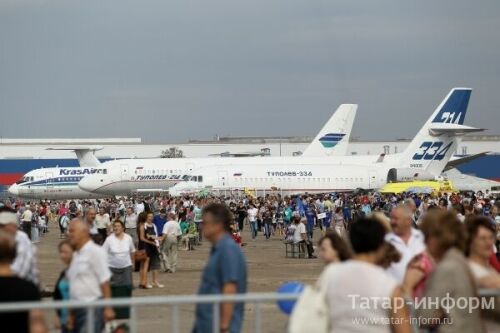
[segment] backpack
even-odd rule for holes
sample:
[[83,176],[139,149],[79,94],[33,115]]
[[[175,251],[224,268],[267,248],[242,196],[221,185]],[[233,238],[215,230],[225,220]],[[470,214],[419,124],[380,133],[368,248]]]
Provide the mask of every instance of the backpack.
[[66,229],[67,228],[69,223],[69,219],[66,215],[62,215],[59,219],[58,223],[59,223],[60,226],[64,229]]

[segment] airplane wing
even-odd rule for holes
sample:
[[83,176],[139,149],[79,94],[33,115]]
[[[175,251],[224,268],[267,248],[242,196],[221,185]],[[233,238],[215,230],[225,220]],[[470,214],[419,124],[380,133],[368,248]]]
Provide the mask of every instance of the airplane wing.
[[56,147],[50,147],[45,150],[59,150],[74,151],[81,167],[94,167],[100,165],[100,162],[95,155],[95,151],[101,150],[104,148],[101,146],[60,146]]
[[452,157],[448,162],[445,167],[444,170],[445,171],[452,169],[459,165],[463,164],[481,157],[486,155],[490,152],[484,152],[476,154],[460,157]]
[[343,156],[347,154],[347,150],[352,128],[358,105],[356,104],[341,104],[311,143],[303,152],[302,156],[318,157],[325,156]]

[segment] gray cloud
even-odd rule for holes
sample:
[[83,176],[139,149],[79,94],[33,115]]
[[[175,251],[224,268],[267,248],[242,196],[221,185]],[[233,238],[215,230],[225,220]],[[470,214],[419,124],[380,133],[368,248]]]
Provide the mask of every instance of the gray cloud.
[[35,0],[0,2],[0,134],[4,137],[76,137],[137,136],[149,141],[184,141],[190,138],[207,138],[217,133],[223,135],[313,135],[341,102],[360,103],[353,135],[368,138],[411,137],[453,86],[469,86],[474,88],[467,123],[490,129],[489,133],[498,133],[500,99],[497,91],[500,84],[500,37],[499,2],[494,0],[477,3],[463,0],[398,2],[390,1],[258,1],[246,2],[224,1],[92,1],[80,2]]

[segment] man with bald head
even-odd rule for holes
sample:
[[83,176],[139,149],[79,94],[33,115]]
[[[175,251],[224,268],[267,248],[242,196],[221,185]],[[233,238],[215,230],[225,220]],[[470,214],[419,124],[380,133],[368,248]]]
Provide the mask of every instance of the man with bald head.
[[[70,299],[81,301],[94,301],[103,298],[111,298],[111,294],[110,283],[111,273],[108,267],[106,254],[103,249],[92,241],[89,226],[87,222],[77,218],[70,221],[68,232],[68,238],[75,251],[69,268],[67,274],[70,286]],[[95,332],[101,332],[104,327],[104,321],[108,321],[114,318],[113,308],[107,307],[103,309],[97,309],[94,315]],[[82,309],[77,309],[73,311],[74,317],[75,332],[86,332],[86,310]]]
[[87,209],[85,213],[84,219],[86,224],[87,224],[92,240],[98,244],[101,245],[104,241],[99,233],[99,232],[95,223],[95,221],[97,214],[97,210],[92,207]]
[[407,198],[404,202],[404,206],[405,204],[409,209],[411,211],[412,225],[414,228],[418,229],[417,222],[418,218],[417,213],[417,206],[415,200],[411,198]]
[[387,268],[387,272],[392,276],[400,283],[402,283],[405,275],[408,263],[416,256],[420,254],[425,250],[424,237],[422,233],[413,227],[412,212],[408,206],[403,204],[395,207],[390,214],[390,223],[392,228],[392,232],[386,235],[386,241],[392,244],[401,254],[401,259],[398,263],[393,263]]

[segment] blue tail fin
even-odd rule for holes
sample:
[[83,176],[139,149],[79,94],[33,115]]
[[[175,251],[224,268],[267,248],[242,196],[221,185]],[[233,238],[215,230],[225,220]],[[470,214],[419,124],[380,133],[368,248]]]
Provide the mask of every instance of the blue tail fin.
[[441,173],[453,153],[456,149],[460,135],[458,131],[444,131],[446,130],[432,131],[437,126],[446,127],[463,125],[471,92],[471,88],[453,88],[439,105],[402,154],[401,163],[401,167],[425,170],[437,176]]
[[471,93],[471,89],[467,88],[454,88],[445,99],[441,105],[437,107],[438,112],[434,118],[433,117],[432,123],[449,123],[463,125]]

